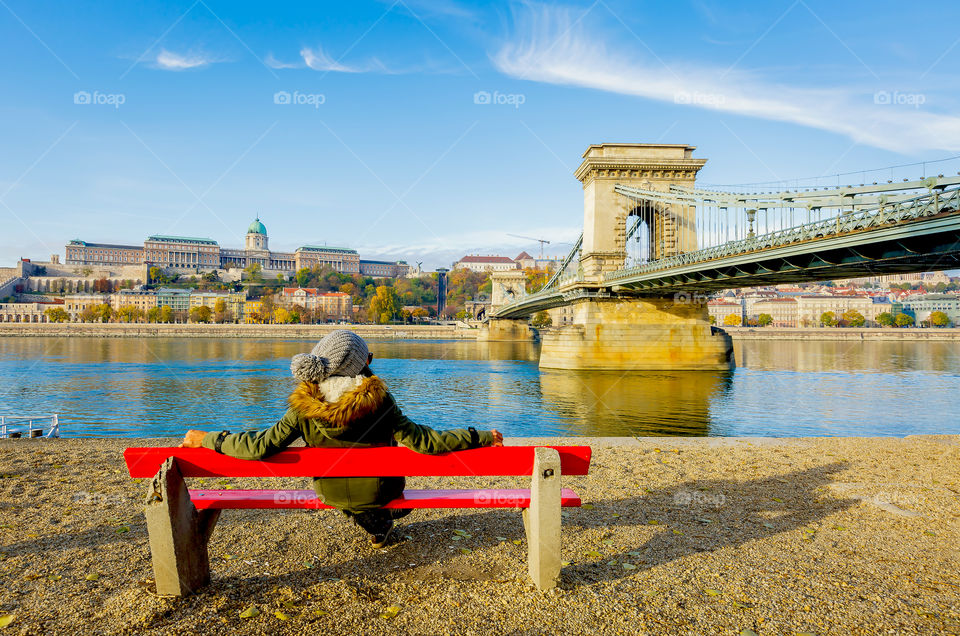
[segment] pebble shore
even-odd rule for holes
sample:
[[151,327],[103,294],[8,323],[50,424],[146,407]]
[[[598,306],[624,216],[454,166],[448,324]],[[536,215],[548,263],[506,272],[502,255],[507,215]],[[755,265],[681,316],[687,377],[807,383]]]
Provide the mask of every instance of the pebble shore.
[[[166,634],[297,634],[301,633],[426,634],[960,634],[960,435],[895,438],[582,438],[511,440],[507,443],[591,444],[595,451],[590,476],[563,479],[583,497],[584,507],[563,512],[563,568],[559,588],[544,594],[533,589],[526,574],[526,546],[519,512],[499,510],[417,511],[400,521],[397,541],[384,550],[372,549],[361,531],[335,511],[224,511],[210,542],[212,584],[197,596],[164,599],[155,595],[142,502],[147,484],[128,478],[122,456],[124,447],[176,445],[173,439],[122,439],[0,440],[0,624],[9,623],[3,633]],[[408,487],[523,486],[514,479],[419,478],[408,480]],[[190,480],[208,487],[310,488],[307,479]]]

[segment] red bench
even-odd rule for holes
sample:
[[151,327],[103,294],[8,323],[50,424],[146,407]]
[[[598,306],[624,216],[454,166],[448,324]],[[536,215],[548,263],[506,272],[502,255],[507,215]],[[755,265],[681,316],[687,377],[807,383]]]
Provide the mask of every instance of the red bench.
[[560,508],[580,506],[578,494],[560,486],[560,475],[587,475],[592,451],[587,446],[551,447],[512,446],[492,447],[433,455],[422,455],[402,447],[381,447],[357,449],[291,448],[259,461],[234,459],[208,449],[154,448],[127,448],[124,455],[131,478],[153,478],[148,489],[145,507],[157,592],[162,595],[181,595],[192,593],[209,582],[208,540],[223,509],[329,509],[312,490],[188,490],[183,478],[214,477],[301,477],[531,476],[531,487],[526,489],[405,490],[403,496],[388,503],[387,508],[522,508],[528,544],[528,571],[540,590],[555,586],[560,570]]

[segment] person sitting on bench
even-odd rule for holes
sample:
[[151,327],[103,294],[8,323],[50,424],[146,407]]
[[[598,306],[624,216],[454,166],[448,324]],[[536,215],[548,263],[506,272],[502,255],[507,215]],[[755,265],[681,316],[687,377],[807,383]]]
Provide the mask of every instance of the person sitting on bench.
[[[336,330],[322,338],[309,354],[298,354],[291,359],[292,375],[301,382],[288,398],[289,409],[275,425],[264,431],[237,433],[188,430],[180,447],[188,448],[205,447],[236,458],[258,460],[278,452],[301,437],[309,447],[363,447],[401,444],[419,453],[432,454],[489,446],[502,446],[503,438],[497,430],[479,431],[473,428],[440,431],[415,423],[404,415],[382,380],[369,369],[372,358],[365,340],[349,330]],[[404,477],[350,477],[346,478],[314,478],[314,488],[322,502],[341,510],[370,535],[371,545],[378,548],[386,545],[396,519],[407,514],[410,510],[388,510],[381,507],[402,495],[405,485]]]

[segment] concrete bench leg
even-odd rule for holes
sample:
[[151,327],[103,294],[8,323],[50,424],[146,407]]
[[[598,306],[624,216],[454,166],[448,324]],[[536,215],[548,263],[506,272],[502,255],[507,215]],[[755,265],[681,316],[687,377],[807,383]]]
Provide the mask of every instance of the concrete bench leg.
[[541,590],[548,590],[557,586],[561,565],[561,491],[560,456],[554,448],[536,448],[531,487],[531,501],[529,509],[523,510],[523,518],[528,546],[528,570],[533,583]]
[[150,484],[145,505],[145,511],[156,586],[158,595],[179,596],[193,593],[209,583],[210,577],[207,543],[219,516],[220,510],[206,510],[198,512],[192,503],[181,473],[174,458],[168,458]]

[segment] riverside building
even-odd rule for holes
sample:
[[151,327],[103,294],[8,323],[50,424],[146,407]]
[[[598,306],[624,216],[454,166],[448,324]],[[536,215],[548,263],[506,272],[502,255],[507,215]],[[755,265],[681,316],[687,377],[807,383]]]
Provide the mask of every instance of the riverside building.
[[373,261],[361,260],[356,250],[348,248],[313,245],[304,245],[291,252],[270,251],[266,226],[257,217],[247,229],[243,248],[226,248],[209,238],[166,235],[150,235],[142,246],[93,243],[77,239],[69,241],[65,247],[65,265],[88,266],[144,265],[182,273],[216,270],[242,269],[259,264],[264,277],[274,277],[279,273],[289,278],[299,269],[328,266],[340,273],[396,278],[406,276],[410,268],[405,262]]

